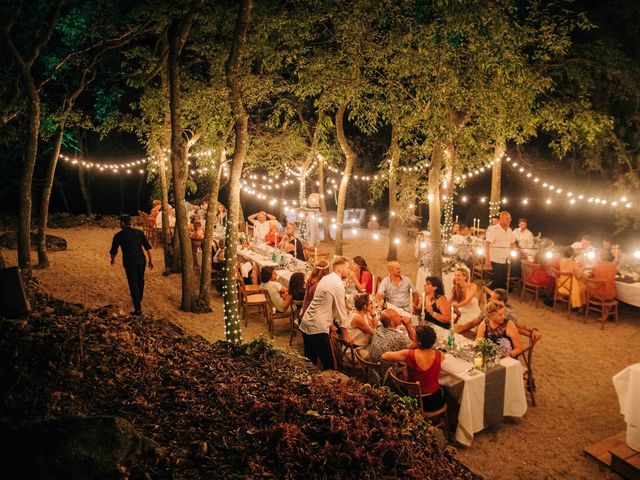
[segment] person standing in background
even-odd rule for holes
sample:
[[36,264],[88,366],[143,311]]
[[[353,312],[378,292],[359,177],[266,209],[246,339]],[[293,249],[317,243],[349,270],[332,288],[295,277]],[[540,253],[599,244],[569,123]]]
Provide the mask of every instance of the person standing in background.
[[144,285],[144,275],[147,263],[144,251],[147,253],[149,269],[153,269],[153,265],[151,253],[151,246],[147,239],[142,231],[132,227],[131,217],[127,214],[120,217],[121,231],[114,235],[110,252],[111,258],[110,265],[114,265],[119,247],[122,251],[123,264],[131,295],[134,308],[132,315],[142,315],[141,302],[143,297]]

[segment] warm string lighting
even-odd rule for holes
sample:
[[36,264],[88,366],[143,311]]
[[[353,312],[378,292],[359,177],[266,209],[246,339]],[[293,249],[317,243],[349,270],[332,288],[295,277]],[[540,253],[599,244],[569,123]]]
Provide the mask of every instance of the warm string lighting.
[[527,179],[553,194],[544,201],[548,205],[554,203],[554,198],[559,201],[563,200],[572,205],[585,201],[592,204],[616,207],[632,208],[633,205],[625,195],[618,198],[603,198],[600,196],[591,196],[583,192],[572,190],[555,185],[554,183],[548,182],[536,175],[531,171],[521,166],[515,161],[511,161],[510,157],[506,157],[507,164]]

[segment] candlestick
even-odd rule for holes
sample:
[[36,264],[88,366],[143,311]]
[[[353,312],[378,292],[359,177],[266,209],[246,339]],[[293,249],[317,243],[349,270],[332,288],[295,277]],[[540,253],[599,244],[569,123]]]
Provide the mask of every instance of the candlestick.
[[426,300],[424,292],[422,294],[421,314],[421,318],[426,308]]
[[376,279],[375,275],[372,274],[373,279],[372,280],[372,294],[375,298],[376,290]]
[[314,265],[317,264],[317,248],[314,248]]
[[456,215],[455,220],[456,224],[458,221],[458,215]]
[[413,313],[413,291],[414,290],[410,289],[410,304],[409,302],[410,313]]
[[454,330],[454,324],[455,312],[454,307],[455,306],[451,305],[451,311],[450,328],[452,333]]

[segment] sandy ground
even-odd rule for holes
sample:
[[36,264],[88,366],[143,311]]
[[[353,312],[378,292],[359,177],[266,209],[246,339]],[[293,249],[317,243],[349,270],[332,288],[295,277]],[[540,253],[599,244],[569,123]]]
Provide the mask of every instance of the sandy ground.
[[[624,430],[625,426],[610,377],[631,363],[640,362],[640,310],[622,304],[620,324],[608,324],[603,332],[592,316],[585,325],[583,316],[574,315],[569,320],[559,305],[555,312],[544,306],[535,309],[532,302],[515,299],[512,303],[519,317],[529,325],[539,327],[544,337],[535,349],[534,368],[538,390],[536,407],[531,407],[522,419],[507,419],[497,427],[476,434],[472,447],[459,449],[459,458],[472,469],[487,478],[504,479],[619,478],[582,453],[583,447]],[[50,254],[51,268],[34,273],[44,290],[62,299],[92,308],[117,303],[127,310],[132,308],[121,263],[110,267],[108,252],[112,236],[117,230],[93,228],[51,230],[51,233],[68,239],[68,251]],[[221,297],[215,294],[212,314],[200,315],[180,312],[180,276],[162,277],[162,251],[154,248],[155,269],[147,274],[143,309],[158,316],[171,318],[188,330],[211,340],[223,339],[224,334]],[[375,275],[383,275],[386,271],[387,236],[377,241],[361,236],[346,240],[345,255],[364,255]],[[413,241],[405,240],[399,247],[399,259],[403,267],[403,273],[415,280],[416,264],[413,255]],[[251,317],[247,328],[243,328],[243,336],[246,341],[266,333],[266,323],[256,317]],[[289,330],[284,328],[276,335],[275,344],[288,350]],[[10,264],[15,264],[15,252],[5,252],[5,257]],[[301,341],[298,337],[294,342],[293,351],[300,352]]]

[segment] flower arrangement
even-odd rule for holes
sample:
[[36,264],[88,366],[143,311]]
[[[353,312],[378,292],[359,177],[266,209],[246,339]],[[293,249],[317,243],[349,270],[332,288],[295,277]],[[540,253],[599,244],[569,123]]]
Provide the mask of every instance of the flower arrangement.
[[496,358],[497,352],[497,345],[493,341],[489,339],[484,338],[476,340],[476,347],[482,357],[482,366],[483,370],[484,370],[493,364]]

